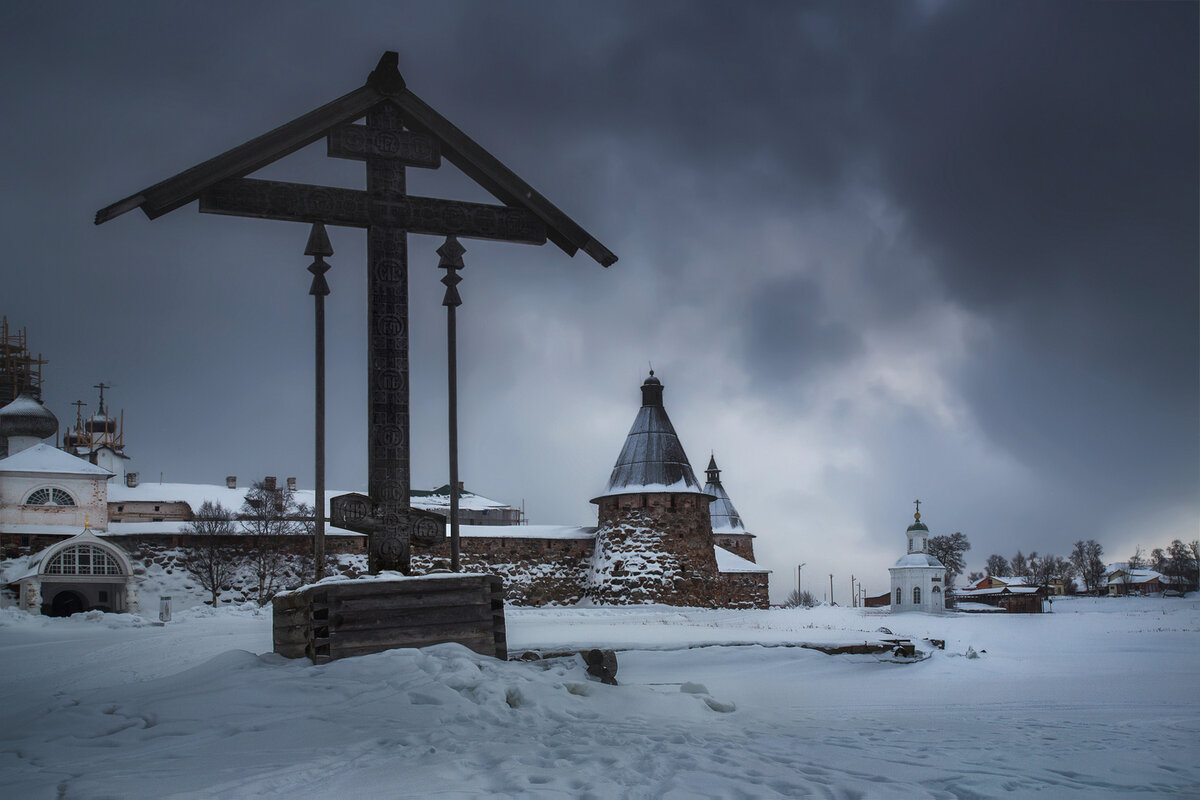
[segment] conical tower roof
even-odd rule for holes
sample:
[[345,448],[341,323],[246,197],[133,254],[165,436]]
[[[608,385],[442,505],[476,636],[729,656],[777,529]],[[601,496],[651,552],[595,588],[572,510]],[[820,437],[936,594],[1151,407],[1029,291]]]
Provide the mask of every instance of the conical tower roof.
[[652,372],[642,385],[643,403],[631,428],[604,491],[600,496],[647,492],[668,492],[703,493],[677,435],[665,410],[662,399],[663,384]]
[[740,516],[723,487],[720,480],[720,471],[716,464],[715,455],[710,457],[710,461],[706,470],[707,482],[703,490],[705,494],[711,495],[715,498],[710,504],[711,525],[714,532],[737,533],[746,533],[745,529]]

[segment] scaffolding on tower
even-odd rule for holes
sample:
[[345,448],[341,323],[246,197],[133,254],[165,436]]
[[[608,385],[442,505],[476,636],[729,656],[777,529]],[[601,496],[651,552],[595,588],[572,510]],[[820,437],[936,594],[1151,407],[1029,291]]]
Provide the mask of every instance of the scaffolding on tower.
[[4,405],[14,400],[24,391],[29,391],[36,399],[41,400],[41,367],[48,362],[40,354],[35,357],[30,354],[27,345],[27,331],[23,328],[17,331],[11,331],[6,316],[0,319],[0,405]]

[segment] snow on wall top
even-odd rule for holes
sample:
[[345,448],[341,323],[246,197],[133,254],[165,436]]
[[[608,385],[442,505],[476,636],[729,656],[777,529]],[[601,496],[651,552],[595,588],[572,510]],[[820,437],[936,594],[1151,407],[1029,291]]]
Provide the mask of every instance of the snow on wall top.
[[[109,485],[108,496],[109,502],[185,502],[195,511],[206,501],[217,503],[235,512],[241,508],[250,486],[241,486],[231,489],[224,486],[201,484],[167,483],[142,483],[135,487],[114,483]],[[512,507],[505,504],[464,491],[460,496],[460,508],[467,510],[487,510]],[[412,498],[412,506],[426,510],[443,511],[449,507],[449,495],[425,494],[416,492]],[[315,503],[315,491],[310,489],[298,489],[293,493],[296,501],[312,507]],[[332,497],[348,492],[342,491],[326,491],[326,513]]]
[[0,461],[0,472],[70,475],[82,475],[111,477],[114,473],[45,443],[40,443],[1,460]]
[[769,573],[772,571],[757,564],[739,556],[719,546],[713,545],[719,573]]
[[[548,525],[460,525],[460,536],[466,538],[489,538],[570,539],[591,539],[595,537],[596,527]],[[449,526],[447,526],[447,536],[449,536]]]

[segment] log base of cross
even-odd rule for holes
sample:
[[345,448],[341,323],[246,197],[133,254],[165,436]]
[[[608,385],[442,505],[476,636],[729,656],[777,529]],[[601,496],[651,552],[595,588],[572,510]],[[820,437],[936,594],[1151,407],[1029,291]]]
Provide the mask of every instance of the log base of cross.
[[480,654],[507,660],[502,581],[497,575],[447,574],[426,576],[323,582],[273,598],[275,652],[289,658],[309,658],[316,664],[398,648],[420,647],[455,641]]

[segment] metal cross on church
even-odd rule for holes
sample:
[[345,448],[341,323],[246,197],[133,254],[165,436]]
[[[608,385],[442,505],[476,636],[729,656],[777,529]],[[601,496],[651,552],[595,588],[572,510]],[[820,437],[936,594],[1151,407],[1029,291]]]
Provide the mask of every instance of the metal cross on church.
[[[334,499],[331,521],[370,535],[370,572],[391,568],[409,572],[410,540],[445,536],[442,517],[411,508],[408,334],[408,233],[496,240],[541,245],[549,239],[570,256],[581,249],[606,268],[617,257],[529,185],[408,89],[398,69],[398,54],[388,51],[360,88],[244,144],[97,212],[96,225],[139,207],[151,220],[198,199],[200,212],[367,229],[368,343],[368,496],[348,495]],[[251,179],[247,175],[324,137],[329,156],[366,162],[366,190],[361,190]],[[437,169],[444,157],[504,204],[493,205],[411,196],[406,191],[406,167]]]

